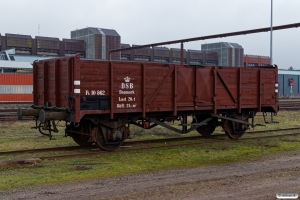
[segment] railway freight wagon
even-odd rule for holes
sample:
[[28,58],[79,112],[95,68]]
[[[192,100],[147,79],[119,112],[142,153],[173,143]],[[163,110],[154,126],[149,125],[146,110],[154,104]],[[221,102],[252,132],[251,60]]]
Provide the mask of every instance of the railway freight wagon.
[[[66,122],[65,134],[72,137],[79,145],[89,145],[94,143],[103,150],[113,150],[119,147],[129,134],[129,126],[133,124],[148,129],[160,125],[180,133],[187,133],[195,129],[201,134],[205,136],[211,135],[217,126],[221,126],[229,138],[236,139],[240,138],[249,127],[254,125],[254,117],[257,112],[278,112],[278,73],[277,66],[251,67],[232,67],[183,65],[160,63],[152,63],[88,60],[82,60],[77,56],[38,61],[33,63],[34,79],[33,85],[34,103],[32,111],[19,110],[18,115],[20,119],[25,115],[35,116],[38,127],[41,133],[48,131],[47,135],[51,136],[51,131],[57,131],[55,120],[62,120]],[[167,122],[180,119],[182,128],[178,129]],[[193,122],[187,125],[187,116],[193,116]]]

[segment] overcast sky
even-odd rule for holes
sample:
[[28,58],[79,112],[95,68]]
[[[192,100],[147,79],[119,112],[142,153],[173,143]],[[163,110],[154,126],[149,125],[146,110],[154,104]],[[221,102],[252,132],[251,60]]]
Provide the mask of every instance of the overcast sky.
[[[271,15],[271,0],[79,0],[1,0],[1,14],[2,18],[0,28],[1,35],[7,33],[29,35],[33,37],[38,36],[65,38],[70,38],[70,31],[87,27],[94,27],[112,29],[116,30],[121,37],[121,42],[131,44],[146,44],[223,33],[269,27]],[[273,63],[278,64],[279,68],[286,69],[291,66],[300,70],[300,27],[284,30],[273,31]],[[259,33],[242,36],[236,36],[196,42],[184,43],[186,49],[201,49],[201,43],[232,42],[240,44],[244,49],[245,54],[270,56],[270,32],[266,33]],[[273,26],[296,23],[300,23],[300,0],[273,0]],[[170,46],[179,48],[180,44]]]

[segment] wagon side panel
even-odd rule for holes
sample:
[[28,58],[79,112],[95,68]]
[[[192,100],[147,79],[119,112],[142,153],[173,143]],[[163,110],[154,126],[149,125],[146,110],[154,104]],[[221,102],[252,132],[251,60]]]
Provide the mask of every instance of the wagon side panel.
[[[178,110],[187,110],[194,109],[194,103],[195,95],[194,97],[195,91],[195,72],[194,68],[190,67],[179,67],[177,71],[178,71],[177,76],[177,102]],[[202,98],[201,95],[198,95],[199,98]],[[200,85],[199,85],[199,87],[204,87]],[[198,74],[202,72],[200,70],[200,72]]]
[[198,68],[196,71],[196,83],[195,87],[196,91],[196,96],[197,106],[206,109],[212,109],[214,93],[213,86],[213,75],[212,68],[210,67],[206,67],[204,68]]
[[242,108],[254,108],[258,111],[267,111],[265,110],[277,112],[278,110],[278,72],[277,68],[271,67],[254,67],[252,68],[248,67],[246,68],[241,68],[241,75],[240,82],[241,80],[240,89],[240,94],[241,92],[240,99]]
[[153,64],[146,66],[145,71],[145,100],[146,112],[152,112],[171,111],[173,110],[174,100],[174,79],[175,69],[175,65]]
[[61,107],[68,108],[69,106],[68,96],[72,95],[71,93],[72,85],[71,87],[72,67],[72,58],[66,57],[67,58],[54,59],[43,61],[35,62],[33,66],[34,74],[33,86],[34,90],[34,105],[56,107]]
[[267,69],[262,69],[260,73],[261,73],[261,104],[263,108],[262,111],[266,111],[266,109],[271,108],[276,112],[278,111],[278,75],[277,68],[265,68]]
[[214,69],[215,79],[215,83],[211,85],[215,85],[215,95],[216,98],[215,103],[217,104],[217,108],[220,109],[233,109],[238,107],[238,96],[239,78],[238,80],[239,75],[238,72],[239,68],[227,67],[220,67],[222,68],[218,68]]
[[110,108],[109,104],[110,88],[110,77],[109,62],[81,61],[80,66],[80,107],[77,109],[82,111],[89,110],[97,110],[95,111],[104,110],[109,110]]

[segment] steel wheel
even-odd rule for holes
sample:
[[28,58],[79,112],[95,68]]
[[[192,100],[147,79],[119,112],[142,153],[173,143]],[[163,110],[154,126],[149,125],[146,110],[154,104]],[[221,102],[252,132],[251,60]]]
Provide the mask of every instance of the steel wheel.
[[228,137],[231,139],[238,139],[242,137],[246,130],[246,129],[241,128],[241,124],[228,120],[224,120],[223,123],[223,129]]
[[197,128],[196,129],[198,133],[205,137],[207,137],[213,134],[214,130],[215,130],[216,126],[210,125],[202,125],[204,126],[200,126]]
[[93,145],[93,142],[90,141],[90,136],[79,134],[73,133],[72,136],[71,136],[74,141],[79,145],[84,147]]
[[117,149],[122,145],[123,141],[127,138],[126,135],[125,126],[121,128],[119,129],[121,130],[116,130],[114,131],[110,129],[103,126],[97,126],[93,128],[93,130],[95,134],[95,144],[101,149],[107,151],[113,151]]
[[[209,125],[204,125],[200,126],[197,128],[196,129],[198,133],[205,137],[207,137],[211,135],[212,135],[215,130],[216,126],[212,124],[207,124]],[[200,122],[204,120],[210,116],[208,115],[198,115],[197,118],[197,122],[194,118],[192,122],[193,123]],[[213,122],[214,119],[210,121],[210,123]]]
[[[85,146],[89,146],[93,145],[94,142],[91,141],[91,136],[89,135],[85,135],[78,133],[71,132],[70,136],[71,136],[74,141],[79,145],[85,147]],[[67,125],[67,132],[68,130],[78,132],[82,132],[86,134],[89,134],[85,131],[87,130],[82,130],[82,126],[80,123],[80,126],[76,127],[73,124]]]

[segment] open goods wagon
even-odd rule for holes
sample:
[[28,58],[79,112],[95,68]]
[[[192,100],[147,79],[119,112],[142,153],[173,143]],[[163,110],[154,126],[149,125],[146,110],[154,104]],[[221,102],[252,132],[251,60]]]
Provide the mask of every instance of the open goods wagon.
[[[77,55],[73,57],[65,57],[34,62],[33,67],[34,78],[33,83],[34,105],[32,110],[18,110],[19,120],[25,115],[33,115],[41,123],[37,126],[42,134],[48,131],[47,135],[51,136],[51,131],[57,131],[54,120],[62,120],[66,122],[65,134],[70,136],[80,145],[89,145],[94,143],[103,150],[113,150],[119,147],[126,138],[130,132],[129,125],[133,124],[148,129],[160,125],[180,133],[186,133],[195,129],[201,134],[205,136],[211,135],[217,126],[222,126],[228,137],[234,139],[240,138],[249,126],[254,124],[254,117],[257,112],[278,112],[278,71],[276,66],[250,67],[194,66],[172,64],[89,60],[83,60]],[[178,129],[164,122],[181,119],[182,128]],[[193,116],[192,124],[187,124],[187,116]],[[251,117],[252,123],[247,122]]]

